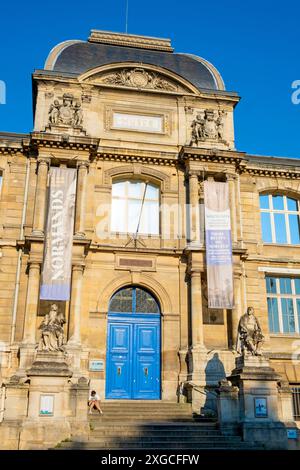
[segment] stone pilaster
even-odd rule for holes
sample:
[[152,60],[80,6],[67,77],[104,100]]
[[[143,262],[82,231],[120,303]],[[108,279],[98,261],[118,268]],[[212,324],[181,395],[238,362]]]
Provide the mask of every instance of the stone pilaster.
[[231,346],[234,350],[236,346],[237,337],[237,333],[239,321],[242,315],[242,272],[234,272],[233,278],[234,300],[234,308],[232,309],[231,326]]
[[201,270],[191,270],[190,274],[191,286],[191,311],[192,333],[192,346],[193,350],[203,349],[204,345],[203,324],[202,298],[201,279]]
[[50,159],[46,158],[38,159],[37,180],[37,184],[35,198],[35,202],[33,224],[33,235],[44,235],[45,218],[46,210],[47,188],[48,174],[48,170],[50,162]]
[[227,179],[229,187],[229,202],[230,206],[231,226],[231,230],[232,244],[235,245],[237,244],[237,214],[236,199],[235,192],[236,188],[235,181],[235,175],[229,174],[228,173],[227,178]]
[[194,171],[190,171],[188,174],[189,180],[189,245],[194,247],[200,246],[200,234],[199,219],[200,215],[199,204],[199,192],[198,173]]
[[89,165],[88,161],[79,161],[77,165],[78,166],[77,181],[76,205],[75,218],[75,237],[80,238],[85,238],[85,209],[86,203],[87,181],[87,176]]
[[19,374],[24,375],[26,368],[30,366],[34,358],[36,343],[36,321],[39,297],[40,275],[40,263],[35,261],[29,262],[28,275],[27,295],[25,307],[25,312],[23,334],[23,339],[20,348],[20,353]]
[[38,304],[39,296],[40,272],[40,263],[34,261],[29,264],[28,282],[26,303],[25,308],[24,328],[23,335],[23,343],[31,344],[35,345],[36,341],[36,337],[35,333],[36,329],[36,320]]
[[78,264],[72,267],[72,282],[71,299],[70,306],[69,329],[69,339],[68,344],[77,345],[78,347],[81,343],[81,305],[82,283],[84,269],[83,265]]

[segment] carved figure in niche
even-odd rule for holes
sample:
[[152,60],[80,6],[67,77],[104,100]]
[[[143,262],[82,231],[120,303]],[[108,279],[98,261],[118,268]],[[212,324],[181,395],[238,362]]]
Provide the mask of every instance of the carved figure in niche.
[[80,101],[74,99],[73,94],[65,93],[62,98],[62,105],[57,99],[50,105],[49,112],[49,125],[61,125],[73,127],[81,127],[83,119],[83,115]]
[[191,140],[190,145],[198,145],[199,142],[207,140],[212,140],[223,141],[224,125],[224,118],[226,113],[223,111],[218,111],[207,109],[203,111],[198,113],[197,114],[191,125],[192,130],[191,133]]
[[53,303],[51,306],[49,312],[45,315],[44,319],[39,327],[41,331],[41,337],[38,346],[38,351],[64,351],[64,343],[65,345],[63,325],[65,321],[64,315],[60,312],[59,312],[57,304]]
[[245,355],[262,356],[261,348],[264,341],[264,337],[258,320],[254,314],[254,307],[248,307],[247,311],[240,319],[238,327],[237,350],[240,354]]
[[49,123],[56,125],[58,124],[59,119],[60,109],[61,105],[60,105],[58,100],[54,100],[54,103],[50,105],[49,112]]

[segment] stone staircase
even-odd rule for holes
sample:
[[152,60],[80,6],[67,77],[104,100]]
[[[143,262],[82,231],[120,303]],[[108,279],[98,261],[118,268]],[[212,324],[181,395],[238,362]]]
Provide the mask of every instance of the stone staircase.
[[223,436],[218,428],[217,422],[211,419],[193,418],[191,404],[182,404],[153,401],[114,401],[102,402],[103,417],[94,411],[93,415],[89,415],[90,427],[90,432],[89,436],[78,437],[71,441],[61,443],[55,448],[68,450],[80,449],[85,450],[140,449],[163,449],[167,450],[202,449],[223,449],[248,450],[252,448],[242,441],[240,436]]

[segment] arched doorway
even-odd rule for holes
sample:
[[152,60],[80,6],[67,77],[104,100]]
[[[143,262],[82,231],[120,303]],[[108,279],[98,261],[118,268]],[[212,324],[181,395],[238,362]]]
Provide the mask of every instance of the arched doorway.
[[146,290],[136,286],[131,286],[119,290],[112,297],[109,304],[107,338],[106,381],[106,399],[160,399],[160,308],[155,298]]

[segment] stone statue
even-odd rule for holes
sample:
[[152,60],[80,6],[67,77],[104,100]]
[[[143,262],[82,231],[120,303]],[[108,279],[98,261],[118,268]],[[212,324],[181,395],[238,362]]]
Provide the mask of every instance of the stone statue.
[[74,106],[73,105],[74,114],[73,119],[73,123],[72,123],[74,127],[76,127],[81,126],[82,122],[83,119],[81,106],[79,102],[76,102]]
[[41,331],[41,337],[38,346],[38,351],[64,351],[64,333],[63,326],[65,322],[64,315],[58,311],[58,307],[55,303],[51,305],[49,313],[46,314],[39,328]]
[[196,145],[199,141],[203,141],[204,139],[203,129],[204,121],[202,118],[201,114],[197,114],[191,125],[192,129],[191,138],[191,146],[194,142]]
[[60,106],[59,102],[58,100],[54,100],[54,103],[50,105],[49,112],[49,123],[52,124],[57,125],[59,120]]
[[240,319],[238,327],[237,350],[240,354],[245,355],[261,356],[261,348],[264,341],[264,337],[260,326],[258,320],[254,314],[254,307],[248,307],[247,311]]
[[224,123],[224,118],[226,113],[223,111],[218,111],[210,109],[207,109],[203,111],[198,113],[195,118],[192,122],[191,127],[192,128],[191,135],[191,140],[190,145],[198,145],[199,142],[207,140],[223,141]]
[[73,95],[69,93],[65,93],[62,98],[62,105],[57,98],[50,106],[49,111],[49,125],[54,125],[58,126],[60,125],[74,127],[82,127],[83,116],[81,104],[78,100],[75,100]]

